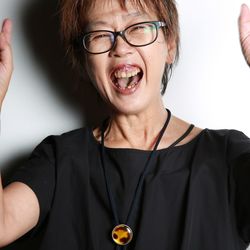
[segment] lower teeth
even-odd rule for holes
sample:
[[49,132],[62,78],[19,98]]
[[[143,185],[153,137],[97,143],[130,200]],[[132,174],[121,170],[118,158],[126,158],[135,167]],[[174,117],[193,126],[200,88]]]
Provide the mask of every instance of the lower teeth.
[[134,83],[125,87],[122,87],[118,84],[115,85],[118,87],[118,88],[123,90],[128,89],[134,88],[137,84],[138,83]]
[[130,90],[136,86],[141,79],[142,77],[139,76],[139,74],[135,76],[134,75],[132,79],[127,79],[127,81],[123,80],[125,81],[121,81],[121,84],[119,84],[119,79],[114,79],[113,83],[114,81],[114,83],[117,87],[118,88],[122,90],[130,89],[128,90]]

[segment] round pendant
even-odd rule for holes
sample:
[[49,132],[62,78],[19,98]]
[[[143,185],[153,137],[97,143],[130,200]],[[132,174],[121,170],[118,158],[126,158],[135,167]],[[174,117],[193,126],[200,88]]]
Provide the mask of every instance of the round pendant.
[[119,245],[126,245],[131,242],[133,235],[132,229],[128,226],[124,224],[120,224],[115,227],[112,232],[112,238],[115,243]]

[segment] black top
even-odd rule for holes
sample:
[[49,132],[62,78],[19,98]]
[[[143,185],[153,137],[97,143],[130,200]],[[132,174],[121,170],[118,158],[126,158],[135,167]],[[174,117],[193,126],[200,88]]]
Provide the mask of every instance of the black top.
[[[152,165],[144,180],[143,191],[135,221],[134,238],[127,249],[146,250],[239,250],[246,249],[250,239],[250,139],[242,132],[235,130],[214,130],[206,128],[202,132],[189,142],[183,145],[157,150]],[[113,217],[107,195],[104,178],[100,162],[100,145],[95,139],[90,128],[82,128],[57,136],[50,136],[44,139],[34,150],[29,159],[13,176],[9,182],[20,181],[30,186],[37,196],[40,204],[40,215],[38,225],[27,234],[27,238],[37,237],[43,232],[39,250],[111,250],[116,248],[111,238],[111,231],[113,227]],[[112,180],[111,185],[115,198],[121,220],[125,220],[135,188],[150,151],[135,149],[118,149],[106,147],[107,172]]]

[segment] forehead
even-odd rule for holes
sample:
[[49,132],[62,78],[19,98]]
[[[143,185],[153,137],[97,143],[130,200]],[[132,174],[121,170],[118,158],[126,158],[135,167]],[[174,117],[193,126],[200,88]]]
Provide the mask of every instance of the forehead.
[[[121,15],[120,15],[117,13],[112,15],[114,21],[120,19],[125,22],[128,20],[138,19],[142,18],[149,19],[150,17],[147,13],[135,12],[129,12],[129,13]],[[90,20],[88,25],[90,26],[105,25],[106,25],[113,21],[110,19],[105,19],[105,16],[102,16],[102,17]]]
[[143,2],[142,1],[140,5],[134,2],[130,1],[125,1],[126,3],[123,7],[120,0],[97,0],[95,2],[94,0],[92,5],[88,10],[88,15],[87,15],[85,20],[85,24],[90,25],[107,24],[108,23],[114,22],[115,20],[126,21],[133,19],[147,19],[156,17],[156,15],[153,10],[152,10]]

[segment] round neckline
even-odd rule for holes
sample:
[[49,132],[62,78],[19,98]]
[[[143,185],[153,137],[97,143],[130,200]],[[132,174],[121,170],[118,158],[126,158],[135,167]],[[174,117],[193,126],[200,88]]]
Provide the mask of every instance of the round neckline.
[[[198,135],[197,135],[191,140],[184,144],[178,145],[180,146],[171,146],[171,145],[165,148],[157,149],[156,152],[160,152],[165,151],[176,149],[181,149],[193,144],[195,141],[199,139],[204,132],[208,130],[208,128],[203,128],[205,129],[202,129]],[[153,151],[154,150],[147,150],[135,148],[116,148],[108,147],[104,145],[105,150],[112,151],[119,151],[136,152],[149,153]],[[101,142],[97,141],[93,133],[92,127],[89,127],[89,131],[92,142],[98,146],[101,146]]]

